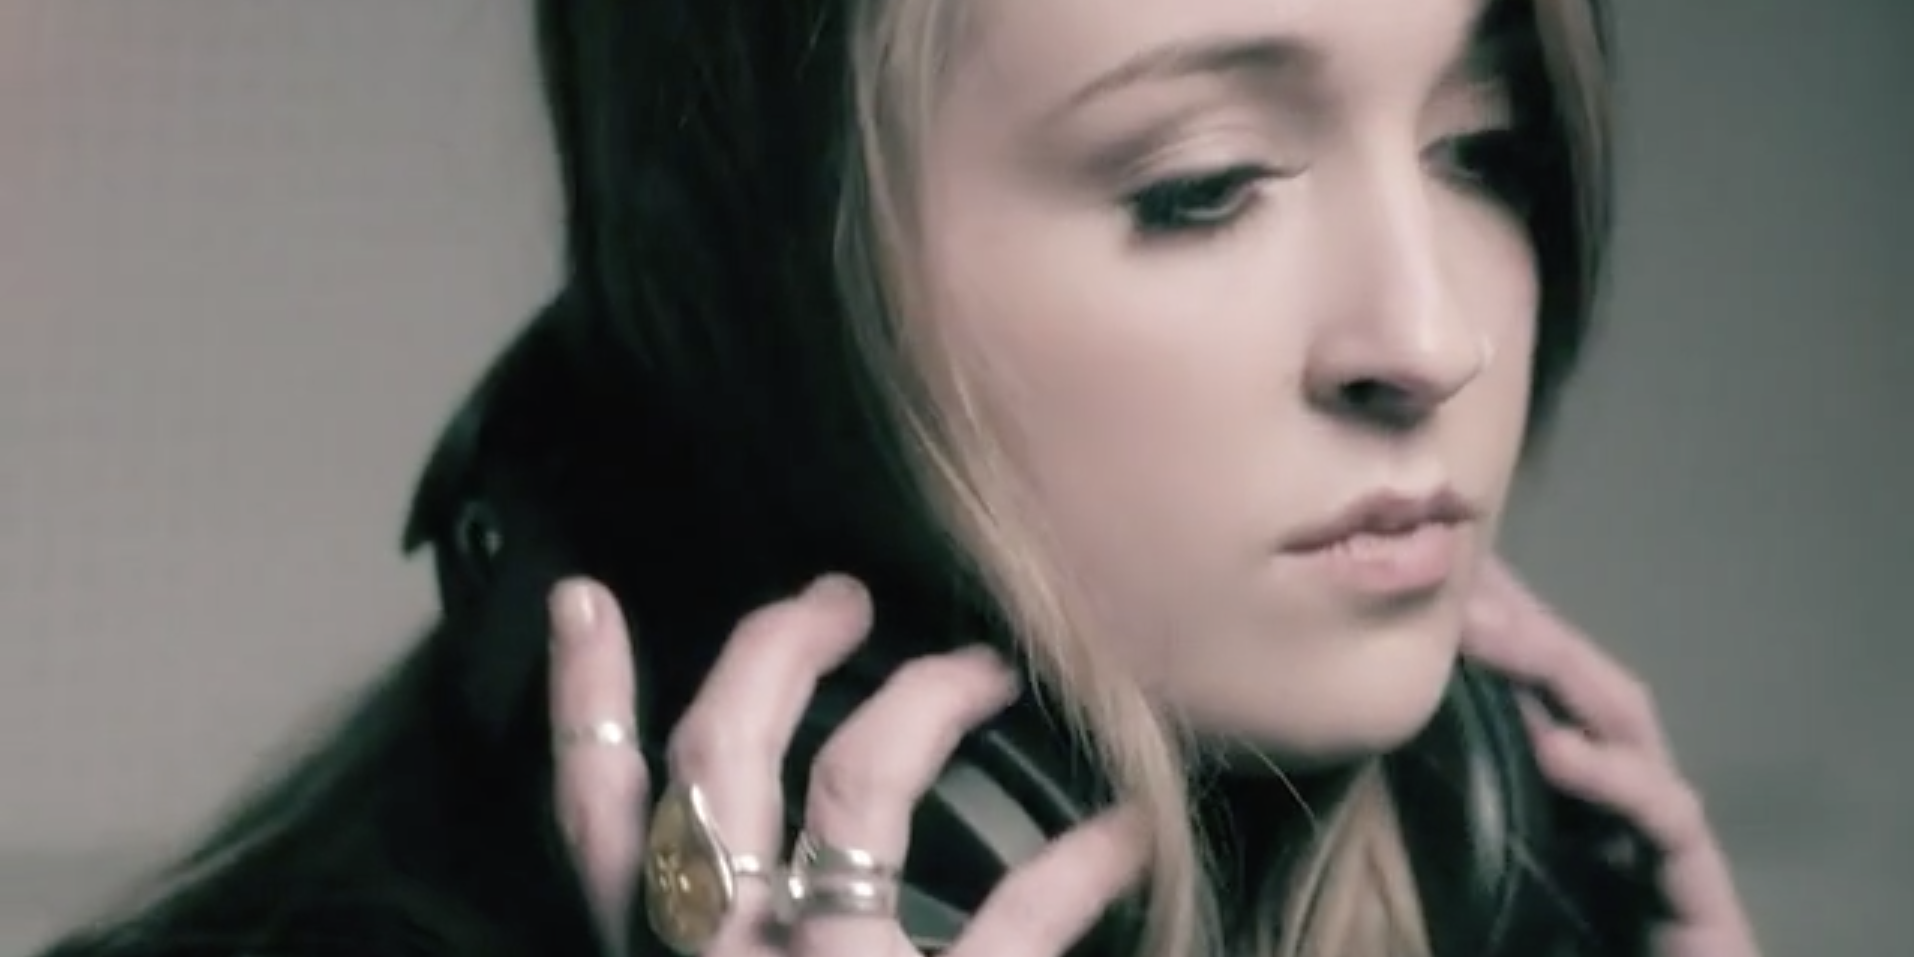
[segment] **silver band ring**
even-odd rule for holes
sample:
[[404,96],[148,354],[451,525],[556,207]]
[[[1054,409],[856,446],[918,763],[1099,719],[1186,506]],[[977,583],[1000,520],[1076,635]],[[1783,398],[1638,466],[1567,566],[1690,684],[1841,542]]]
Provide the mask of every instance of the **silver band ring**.
[[856,877],[792,872],[784,878],[774,901],[774,911],[777,918],[787,924],[803,920],[830,917],[893,919],[897,916],[900,888],[896,879],[888,877]]
[[898,904],[900,868],[883,861],[867,850],[822,841],[806,829],[798,834],[787,876],[782,880],[774,907],[779,918],[786,922],[821,917],[895,918]]
[[603,719],[584,724],[559,728],[555,734],[556,742],[561,748],[588,745],[617,747],[624,746],[636,746],[638,742],[637,730],[633,722],[615,719]]
[[900,869],[896,866],[880,861],[875,854],[862,849],[831,844],[818,839],[809,830],[800,831],[793,853],[791,866],[794,872],[807,876],[820,876],[893,880],[899,875]]

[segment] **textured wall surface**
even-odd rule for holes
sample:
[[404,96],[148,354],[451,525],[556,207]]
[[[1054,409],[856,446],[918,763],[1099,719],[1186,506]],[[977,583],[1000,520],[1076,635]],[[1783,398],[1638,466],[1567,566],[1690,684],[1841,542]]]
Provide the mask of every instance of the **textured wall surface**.
[[[166,0],[3,0],[0,10],[0,709],[0,953],[19,953],[100,900],[188,831],[336,694],[395,652],[430,607],[426,573],[395,555],[396,530],[413,471],[451,401],[552,281],[554,220],[549,169],[517,0]],[[1914,629],[1902,580],[1914,567],[1914,424],[1914,192],[1913,7],[1897,0],[1754,0],[1717,4],[1622,3],[1627,118],[1620,255],[1607,335],[1526,501],[1510,550],[1560,604],[1644,670],[1732,848],[1773,954],[1902,954],[1914,884],[1914,753],[1904,741],[1914,679]]]

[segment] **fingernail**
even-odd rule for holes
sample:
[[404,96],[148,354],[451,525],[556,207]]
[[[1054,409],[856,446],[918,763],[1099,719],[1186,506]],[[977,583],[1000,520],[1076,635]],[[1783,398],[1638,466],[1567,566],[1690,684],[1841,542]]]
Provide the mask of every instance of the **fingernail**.
[[1013,680],[1019,680],[1022,675],[1015,661],[998,648],[983,644],[976,644],[963,649],[962,654],[972,656],[994,668],[1007,678]]
[[990,679],[996,682],[1002,693],[1003,703],[1007,704],[1021,697],[1024,690],[1024,674],[1015,661],[999,649],[983,644],[973,644],[958,650],[955,656],[973,660],[988,669]]
[[862,598],[865,589],[859,582],[849,576],[836,573],[830,573],[819,577],[808,586],[805,592],[806,597],[815,600],[832,603],[848,602]]
[[567,581],[552,592],[551,609],[555,627],[555,636],[562,640],[573,641],[586,640],[595,634],[601,618],[596,588],[586,581]]

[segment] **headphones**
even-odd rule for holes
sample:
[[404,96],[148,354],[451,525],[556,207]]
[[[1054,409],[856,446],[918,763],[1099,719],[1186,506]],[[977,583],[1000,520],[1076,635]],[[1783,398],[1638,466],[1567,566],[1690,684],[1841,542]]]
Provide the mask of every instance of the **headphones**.
[[[1503,679],[1464,661],[1428,728],[1385,760],[1435,957],[1520,957],[1540,953],[1644,955],[1654,897],[1639,870],[1619,871],[1603,850],[1626,836],[1613,820],[1551,790],[1536,769],[1512,689]],[[448,650],[449,688],[463,721],[483,734],[507,734],[506,725],[542,710],[546,595],[561,577],[589,572],[609,584],[643,621],[646,608],[619,583],[616,542],[590,542],[577,516],[597,513],[588,496],[559,495],[524,478],[529,465],[552,461],[552,454],[494,448],[495,423],[510,420],[522,427],[552,413],[525,396],[550,396],[548,388],[507,388],[510,381],[560,387],[529,335],[509,350],[443,435],[415,498],[405,545],[431,548],[445,614],[470,626],[445,630],[463,646]],[[952,941],[1003,874],[1097,808],[1097,776],[1038,706],[1020,704],[966,738],[916,812],[912,846],[904,871],[899,917],[909,935],[929,953]],[[823,680],[792,742],[785,793],[804,795],[802,774],[825,739],[877,686],[908,642],[886,640],[911,630],[912,609],[887,604],[887,591],[873,586],[878,622],[868,652]],[[708,661],[653,656],[639,660],[640,699],[647,706],[691,693]],[[1075,951],[1086,956],[1117,953],[1129,918],[1116,912]],[[714,639],[730,624],[711,620]]]

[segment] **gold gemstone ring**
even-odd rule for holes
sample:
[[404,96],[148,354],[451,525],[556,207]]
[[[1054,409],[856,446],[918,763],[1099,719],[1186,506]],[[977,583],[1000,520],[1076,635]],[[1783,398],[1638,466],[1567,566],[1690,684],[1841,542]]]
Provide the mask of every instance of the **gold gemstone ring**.
[[643,867],[643,890],[648,923],[661,942],[678,954],[691,957],[706,949],[736,905],[739,879],[771,877],[771,868],[757,855],[730,853],[711,818],[703,792],[695,785],[673,782],[657,803],[648,829]]

